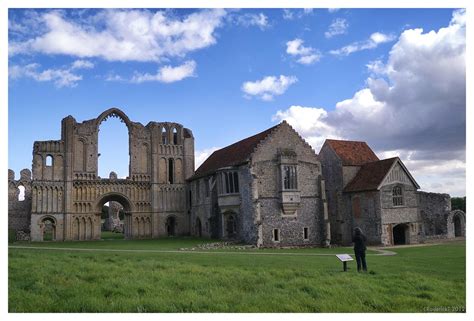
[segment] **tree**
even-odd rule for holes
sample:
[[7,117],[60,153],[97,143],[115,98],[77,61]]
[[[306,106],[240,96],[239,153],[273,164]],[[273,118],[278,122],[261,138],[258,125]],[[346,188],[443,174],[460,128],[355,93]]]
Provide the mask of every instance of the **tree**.
[[466,212],[466,196],[464,197],[455,197],[451,198],[451,202],[452,210],[461,210],[464,212]]

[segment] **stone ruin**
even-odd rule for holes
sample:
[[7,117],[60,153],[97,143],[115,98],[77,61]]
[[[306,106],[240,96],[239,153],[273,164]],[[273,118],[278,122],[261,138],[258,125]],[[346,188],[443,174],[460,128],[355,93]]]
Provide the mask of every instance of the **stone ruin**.
[[119,215],[120,211],[124,209],[122,205],[121,204],[117,202],[111,201],[110,203],[109,201],[108,212],[108,216],[104,223],[104,227],[103,230],[108,231],[116,232],[119,233],[123,233],[123,222],[121,222]]
[[[65,117],[61,123],[61,140],[34,141],[32,171],[23,169],[19,180],[15,180],[14,172],[9,170],[8,184],[9,188],[9,228],[15,231],[22,231],[29,234],[32,241],[42,241],[48,239],[59,241],[70,240],[97,240],[101,238],[101,221],[102,206],[108,202],[116,202],[121,205],[125,214],[123,229],[126,239],[155,238],[168,235],[171,223],[173,232],[177,235],[189,235],[189,225],[188,212],[190,206],[186,181],[194,172],[194,139],[192,131],[177,123],[151,121],[145,126],[140,123],[131,121],[122,111],[116,108],[112,108],[103,112],[96,118],[78,123],[72,116]],[[129,136],[128,145],[130,157],[128,177],[122,179],[112,175],[108,178],[101,178],[98,174],[99,126],[110,117],[118,117],[128,129]],[[24,190],[24,200],[19,200],[19,187]],[[118,222],[112,218],[112,225]]]

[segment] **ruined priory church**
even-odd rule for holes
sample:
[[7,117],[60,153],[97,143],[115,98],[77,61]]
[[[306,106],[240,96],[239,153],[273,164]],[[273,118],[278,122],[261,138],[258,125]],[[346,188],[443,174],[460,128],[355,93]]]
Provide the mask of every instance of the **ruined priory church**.
[[[124,216],[120,223],[126,239],[143,239],[182,236],[192,236],[237,241],[262,247],[347,245],[351,243],[354,227],[360,227],[366,235],[370,244],[385,245],[420,243],[434,239],[465,236],[465,212],[451,210],[450,195],[418,191],[420,187],[400,158],[379,159],[366,142],[327,139],[318,154],[286,121],[214,152],[195,171],[194,164],[194,139],[192,131],[177,123],[151,121],[146,125],[132,121],[119,109],[111,108],[94,119],[78,122],[70,115],[61,122],[61,140],[34,141],[32,168],[21,170],[18,180],[11,169],[8,174],[9,230],[15,231],[17,239],[65,241],[99,240],[104,226],[101,217],[104,204],[113,204],[109,207],[123,211]],[[107,177],[98,177],[99,125],[110,117],[117,117],[126,125],[129,135],[129,176],[121,179],[113,172]]]

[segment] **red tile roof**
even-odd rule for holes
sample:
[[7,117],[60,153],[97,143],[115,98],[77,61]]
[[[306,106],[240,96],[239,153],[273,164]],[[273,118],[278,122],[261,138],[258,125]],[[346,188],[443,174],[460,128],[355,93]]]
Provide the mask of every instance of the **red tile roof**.
[[220,168],[239,165],[245,163],[249,158],[258,144],[266,138],[271,132],[282,124],[282,123],[255,135],[244,139],[233,144],[213,152],[195,172],[193,176],[189,179],[194,179],[208,175],[213,173]]
[[341,160],[343,165],[348,166],[360,166],[366,163],[380,160],[367,144],[366,142],[356,141],[335,140],[331,139],[326,139],[325,144],[327,143],[335,152]]
[[398,160],[398,156],[393,158],[391,158],[364,164],[350,183],[344,188],[344,192],[352,192],[363,191],[376,190],[391,168],[394,163]]

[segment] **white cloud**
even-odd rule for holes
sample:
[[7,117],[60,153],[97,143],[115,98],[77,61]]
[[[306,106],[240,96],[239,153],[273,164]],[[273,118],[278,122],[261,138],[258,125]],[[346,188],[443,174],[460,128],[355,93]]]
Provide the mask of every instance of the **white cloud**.
[[215,31],[221,24],[226,11],[221,9],[214,10],[202,10],[183,17],[176,17],[167,11],[152,12],[147,10],[102,10],[87,19],[74,19],[60,10],[44,12],[38,20],[37,30],[45,30],[41,34],[32,36],[26,40],[14,40],[9,43],[9,55],[40,53],[54,55],[69,55],[82,58],[99,57],[109,61],[160,61],[172,57],[183,57],[189,52],[208,47],[216,43]]
[[144,74],[136,73],[131,80],[131,82],[138,83],[146,82],[151,81],[156,81],[166,83],[170,83],[180,81],[186,78],[195,76],[195,71],[196,65],[195,61],[191,60],[186,62],[179,66],[173,67],[168,65],[160,68],[156,74],[152,74],[146,73]]
[[282,16],[284,20],[287,20],[300,19],[305,16],[307,15],[311,15],[313,13],[314,9],[315,8],[304,8],[302,9],[283,9],[283,14]]
[[71,69],[90,69],[94,68],[94,64],[92,62],[85,60],[77,60],[73,62],[71,66]]
[[35,63],[22,66],[18,65],[14,65],[9,68],[9,76],[11,79],[28,78],[32,79],[39,82],[53,82],[55,86],[59,88],[64,87],[76,87],[78,82],[78,81],[82,80],[82,76],[74,73],[73,70],[78,68],[74,68],[74,63],[69,67],[64,68],[39,70],[42,65]]
[[270,25],[268,19],[268,18],[265,14],[261,13],[257,14],[249,13],[245,13],[247,14],[240,14],[234,17],[233,21],[235,23],[246,27],[255,26],[259,27],[262,30],[266,29],[271,26]]
[[340,10],[340,8],[328,8],[328,12],[330,13],[334,13]]
[[340,18],[336,18],[338,19],[334,19],[328,29],[329,30],[325,32],[325,36],[326,38],[330,38],[334,36],[341,35],[346,33],[349,26],[346,20],[347,19]]
[[321,58],[321,53],[317,50],[311,47],[306,47],[302,44],[305,42],[301,39],[297,38],[287,42],[286,45],[287,47],[286,52],[290,55],[298,57],[297,62],[303,64],[312,64],[319,61]]
[[[439,30],[424,33],[422,29],[413,29],[405,30],[391,49],[387,62],[377,61],[368,64],[368,68],[372,75],[367,79],[365,88],[358,91],[351,98],[338,102],[335,109],[330,111],[320,107],[308,107],[292,106],[275,114],[273,119],[279,121],[285,119],[301,133],[311,143],[315,150],[319,150],[324,139],[330,137],[366,141],[382,158],[398,155],[412,172],[423,190],[451,193],[453,195],[465,195],[466,120],[465,11],[454,11],[450,25]],[[375,34],[373,41],[384,41],[385,38]]]
[[221,148],[219,147],[211,147],[213,148],[209,148],[201,150],[197,150],[195,153],[195,167],[196,169],[215,151]]
[[253,96],[257,96],[264,101],[268,101],[272,100],[275,95],[281,95],[287,90],[289,86],[297,82],[297,78],[294,76],[288,76],[280,75],[279,77],[273,76],[269,76],[265,77],[261,80],[244,82],[241,89],[248,95]]
[[355,52],[371,49],[375,49],[378,45],[383,43],[390,42],[396,39],[395,35],[389,34],[385,34],[378,32],[376,32],[370,35],[369,39],[361,42],[355,42],[339,49],[329,51],[331,54],[341,56],[347,56]]

